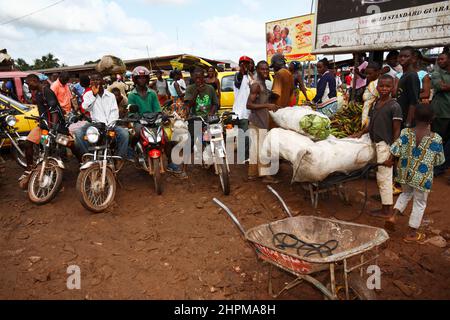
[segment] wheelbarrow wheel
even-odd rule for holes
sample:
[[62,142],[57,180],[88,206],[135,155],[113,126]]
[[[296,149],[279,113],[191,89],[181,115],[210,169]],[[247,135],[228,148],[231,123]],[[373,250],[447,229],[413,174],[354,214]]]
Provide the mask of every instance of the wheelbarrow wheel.
[[[377,300],[376,292],[367,288],[367,283],[361,278],[359,274],[351,274],[348,276],[349,292],[350,300]],[[338,298],[338,300],[346,300],[345,284],[341,286],[337,286],[336,290]],[[331,290],[331,285],[329,282],[326,286],[328,290]],[[325,296],[325,300],[328,300],[328,297]]]

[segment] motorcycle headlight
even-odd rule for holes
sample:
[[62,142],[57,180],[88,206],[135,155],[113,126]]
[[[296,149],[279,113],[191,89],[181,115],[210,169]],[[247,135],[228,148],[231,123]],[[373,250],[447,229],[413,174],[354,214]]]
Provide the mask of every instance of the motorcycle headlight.
[[222,134],[223,130],[221,125],[211,125],[209,130],[211,134],[211,135],[215,135]]
[[144,130],[144,135],[150,144],[154,144],[156,143],[156,139],[155,135],[152,131],[147,129],[146,127]]
[[97,128],[93,127],[89,127],[86,132],[86,136],[89,143],[94,144],[98,142],[100,137],[100,134]]
[[5,118],[7,119],[5,119],[8,126],[13,127],[16,125],[17,121],[16,117],[14,116],[10,115]]

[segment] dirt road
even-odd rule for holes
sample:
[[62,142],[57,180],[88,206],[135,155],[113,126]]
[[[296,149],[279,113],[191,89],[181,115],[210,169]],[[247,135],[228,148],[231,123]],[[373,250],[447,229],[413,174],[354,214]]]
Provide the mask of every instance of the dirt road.
[[[12,161],[8,161],[6,177],[0,184],[0,281],[0,299],[271,299],[267,292],[268,267],[256,259],[254,253],[244,241],[230,219],[211,202],[213,197],[219,198],[233,210],[246,228],[252,227],[285,217],[280,205],[260,182],[245,182],[245,167],[232,167],[232,196],[224,197],[220,192],[217,178],[211,173],[199,168],[189,168],[190,180],[183,181],[167,176],[164,196],[156,196],[148,176],[128,165],[119,177],[124,188],[119,189],[114,207],[105,214],[91,215],[79,203],[75,190],[77,167],[73,161],[65,174],[64,189],[51,204],[39,208],[29,202],[25,193],[19,189],[16,181],[22,172]],[[382,272],[382,289],[378,294],[379,299],[450,299],[450,257],[443,255],[446,250],[429,245],[408,245],[402,242],[402,236],[406,229],[407,217],[402,217],[400,230],[392,236],[380,261]],[[341,219],[350,219],[356,215],[365,185],[361,182],[351,183],[349,189],[354,206],[346,206],[335,196],[320,202],[319,210],[315,213],[299,185],[289,185],[290,168],[283,164],[281,176],[285,182],[275,187],[296,214],[330,217],[334,215]],[[450,230],[450,219],[448,203],[449,187],[443,178],[438,179],[430,199],[426,218],[434,221],[428,229]],[[322,299],[322,295],[306,283],[283,295],[280,299]],[[68,265],[78,265],[81,270],[81,290],[70,291],[66,287]],[[274,271],[274,287],[278,288],[291,280],[290,276],[280,271]],[[356,222],[381,227],[383,222],[364,215]],[[370,181],[370,194],[376,194],[376,182]],[[371,201],[370,208],[376,207],[376,203]]]

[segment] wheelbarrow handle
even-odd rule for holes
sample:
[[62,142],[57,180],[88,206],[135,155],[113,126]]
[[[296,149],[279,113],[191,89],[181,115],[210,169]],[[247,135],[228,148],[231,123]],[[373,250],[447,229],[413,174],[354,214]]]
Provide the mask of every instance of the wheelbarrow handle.
[[293,216],[287,205],[278,192],[274,190],[271,186],[267,186],[268,189],[276,196],[283,206],[284,209],[288,216],[292,218]]
[[213,201],[215,203],[225,211],[230,217],[241,232],[244,237],[245,235],[245,230],[242,226],[239,221],[236,217],[227,206],[226,206],[221,202],[218,199],[214,198]]

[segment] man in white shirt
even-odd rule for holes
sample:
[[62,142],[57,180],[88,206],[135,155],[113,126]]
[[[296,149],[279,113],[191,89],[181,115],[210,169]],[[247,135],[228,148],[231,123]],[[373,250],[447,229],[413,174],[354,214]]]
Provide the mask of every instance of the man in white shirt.
[[[247,108],[247,104],[248,98],[250,94],[250,86],[252,79],[249,70],[252,59],[248,57],[244,56],[240,58],[239,63],[240,71],[235,75],[234,88],[234,94],[235,98],[233,108],[233,112],[238,116],[239,120],[239,128],[245,132],[248,130],[249,124],[248,117],[249,119],[250,112]],[[245,140],[245,160],[249,159],[249,139],[246,135]],[[238,154],[239,161],[240,159]]]
[[[104,81],[100,74],[95,74],[91,76],[91,90],[85,93],[83,97],[83,101],[82,105],[83,109],[91,114],[92,122],[99,123],[104,123],[108,125],[119,119],[119,109],[114,94],[104,89]],[[129,133],[125,128],[118,126],[115,128],[117,143],[117,148],[116,153],[119,156],[126,160],[129,140]],[[89,128],[90,124],[87,124],[75,133],[77,146],[80,150],[81,155],[88,153],[88,143],[83,139],[87,129]]]

